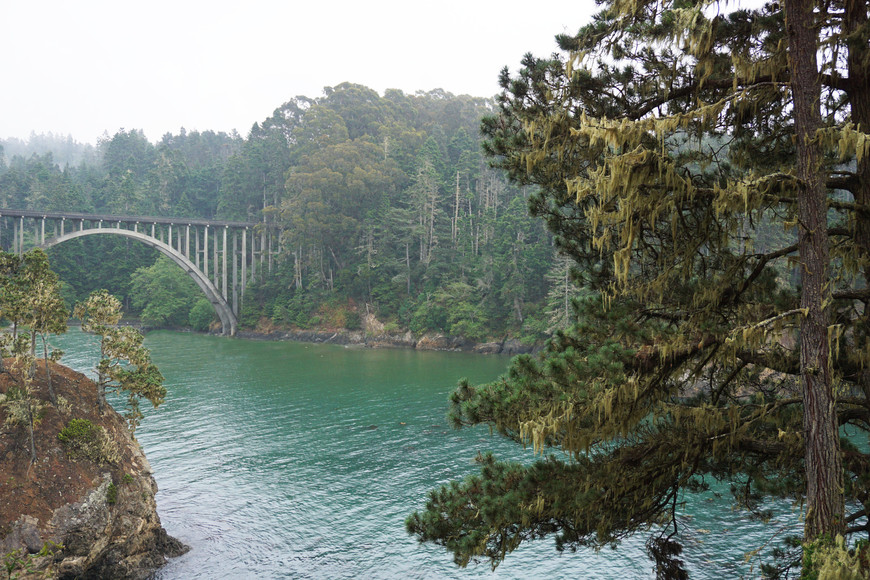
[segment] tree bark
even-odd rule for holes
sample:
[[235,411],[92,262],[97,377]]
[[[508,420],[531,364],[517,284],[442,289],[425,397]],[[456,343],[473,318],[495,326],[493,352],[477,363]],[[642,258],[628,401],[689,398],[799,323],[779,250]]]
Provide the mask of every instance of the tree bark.
[[47,342],[43,333],[42,337],[44,356],[44,362],[46,373],[46,377],[49,395],[51,400],[52,404],[57,405],[57,398],[53,388],[50,371],[49,363],[49,359],[47,347]]
[[844,510],[842,464],[832,384],[828,335],[830,290],[829,281],[829,247],[826,219],[827,210],[825,182],[820,166],[821,154],[816,132],[822,125],[820,107],[821,85],[817,62],[818,32],[815,27],[814,2],[810,0],[788,0],[784,3],[788,41],[797,146],[797,174],[801,189],[798,194],[799,228],[799,251],[801,266],[801,307],[806,310],[801,322],[800,359],[804,408],[803,431],[805,442],[805,465],[807,485],[807,511],[804,533],[806,541],[812,541],[824,534],[834,537],[844,530]]

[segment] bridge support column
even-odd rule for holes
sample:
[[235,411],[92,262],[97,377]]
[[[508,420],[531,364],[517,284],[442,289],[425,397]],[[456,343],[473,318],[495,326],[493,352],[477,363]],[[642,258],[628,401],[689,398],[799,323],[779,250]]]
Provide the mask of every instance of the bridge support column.
[[266,249],[266,235],[264,230],[261,234],[260,247],[260,268],[261,278],[264,274],[264,261],[266,257],[265,255]]
[[244,298],[247,280],[247,252],[246,248],[247,228],[242,230],[241,257],[242,258],[241,265],[241,299],[244,300]]
[[213,249],[213,282],[215,286],[219,288],[219,242],[218,233],[215,229],[214,236],[212,241]]
[[237,318],[239,313],[238,300],[238,264],[237,260],[238,232],[234,230],[231,258],[232,256],[232,309]]
[[208,225],[205,226],[203,241],[204,240],[203,262],[203,266],[202,271],[207,279],[209,275],[208,266],[208,242],[209,234]]
[[223,245],[222,268],[222,291],[224,300],[228,300],[228,283],[227,260],[227,239],[228,227],[225,227],[223,231]]

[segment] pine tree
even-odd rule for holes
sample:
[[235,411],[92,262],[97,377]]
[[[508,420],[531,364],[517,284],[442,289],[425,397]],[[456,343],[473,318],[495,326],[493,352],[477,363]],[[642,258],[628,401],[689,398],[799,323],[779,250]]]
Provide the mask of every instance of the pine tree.
[[27,284],[26,314],[25,321],[30,328],[31,338],[30,356],[35,358],[37,336],[41,338],[43,347],[43,357],[50,400],[53,404],[57,403],[50,372],[49,359],[58,360],[63,352],[56,349],[49,355],[47,335],[66,333],[69,313],[60,292],[60,283],[57,276],[49,267],[48,259],[43,250],[37,248],[24,255],[22,274]]
[[556,254],[552,265],[545,277],[550,287],[547,296],[547,309],[544,313],[547,317],[547,329],[550,333],[570,327],[573,318],[573,299],[579,297],[580,293],[571,276],[571,261],[568,257]]
[[[504,71],[498,115],[485,121],[486,152],[519,183],[538,185],[532,211],[546,220],[561,250],[574,259],[581,281],[598,296],[581,304],[579,325],[556,336],[540,360],[520,357],[503,379],[480,387],[462,384],[451,398],[456,425],[488,423],[517,441],[562,449],[570,459],[553,456],[525,468],[483,456],[480,476],[433,491],[425,510],[408,519],[408,529],[422,540],[447,545],[460,565],[483,555],[495,565],[523,541],[554,534],[558,548],[607,545],[654,526],[647,545],[660,577],[684,577],[676,507],[683,493],[706,490],[710,478],[737,482],[734,503],[753,510],[764,496],[800,498],[806,506],[804,542],[867,531],[869,458],[837,433],[846,424],[866,433],[870,427],[870,376],[867,372],[870,229],[866,208],[870,197],[870,95],[867,3],[850,0],[823,3],[801,0],[730,12],[724,2],[613,1],[575,36],[557,38],[567,57],[525,58],[516,78]],[[760,223],[796,231],[799,242],[755,249]],[[800,286],[787,286],[776,274],[782,265],[800,268]]]
[[82,321],[82,330],[100,335],[100,358],[96,367],[98,378],[98,391],[97,406],[102,414],[106,408],[106,394],[109,389],[127,393],[127,408],[125,413],[131,432],[135,431],[142,417],[138,402],[143,397],[156,408],[163,402],[166,392],[163,382],[163,377],[151,360],[149,350],[142,345],[144,337],[137,329],[127,326],[117,327],[121,317],[121,306],[119,300],[104,290],[94,292],[85,302],[76,305],[73,315]]

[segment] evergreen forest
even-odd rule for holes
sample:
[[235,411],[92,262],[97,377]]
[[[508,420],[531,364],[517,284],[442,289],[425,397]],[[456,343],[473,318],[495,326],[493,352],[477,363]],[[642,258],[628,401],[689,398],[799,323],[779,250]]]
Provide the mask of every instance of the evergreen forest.
[[[58,160],[41,137],[32,153],[11,142],[0,166],[0,207],[243,220],[279,226],[282,232],[272,271],[249,287],[240,322],[244,328],[359,328],[375,318],[386,333],[447,334],[478,342],[510,337],[544,344],[542,352],[517,356],[504,376],[481,386],[462,380],[450,397],[449,419],[456,428],[482,424],[539,455],[534,462],[519,463],[480,453],[476,474],[438,486],[405,522],[409,535],[448,550],[459,567],[486,560],[494,568],[524,543],[550,536],[558,551],[615,547],[628,537],[642,536],[656,579],[688,579],[684,552],[695,545],[682,510],[689,493],[713,500],[727,487],[731,506],[748,517],[769,522],[773,508],[787,506],[803,526],[803,535],[787,537],[772,529],[757,570],[765,578],[869,578],[870,556],[870,289],[870,10],[865,0],[794,0],[736,7],[717,0],[602,0],[599,13],[574,35],[558,35],[559,54],[525,57],[518,72],[502,71],[498,97],[481,99],[435,91],[410,95],[345,83],[325,90],[321,98],[292,98],[245,136],[181,131],[152,144],[138,131],[122,131],[89,149],[59,138]],[[66,283],[63,296],[76,301],[105,285],[149,325],[209,327],[208,312],[180,273],[147,251],[125,242],[103,240],[53,250],[52,266]]]
[[[454,95],[438,90],[410,95],[390,89],[383,96],[363,86],[346,83],[325,90],[320,98],[297,97],[279,106],[269,118],[253,125],[247,135],[179,130],[152,143],[138,130],[122,130],[92,146],[49,134],[0,142],[0,207],[120,215],[185,217],[259,222],[280,226],[283,233],[272,270],[249,287],[240,316],[243,329],[359,329],[365,316],[378,320],[386,333],[442,334],[476,342],[513,337],[536,343],[567,321],[573,286],[568,283],[568,263],[557,256],[545,224],[528,216],[529,188],[509,182],[502,170],[489,167],[481,151],[480,120],[494,111],[494,100]],[[212,320],[207,304],[184,273],[159,259],[152,248],[112,238],[76,240],[50,250],[52,266],[64,282],[63,294],[70,306],[103,287],[121,299],[127,312],[140,316],[147,326],[208,328]]]

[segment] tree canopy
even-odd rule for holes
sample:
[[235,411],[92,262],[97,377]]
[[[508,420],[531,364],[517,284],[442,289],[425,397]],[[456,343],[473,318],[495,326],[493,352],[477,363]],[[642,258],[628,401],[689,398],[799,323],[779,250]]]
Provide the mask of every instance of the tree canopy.
[[[327,324],[334,329],[349,321],[357,328],[367,312],[392,328],[424,333],[458,333],[469,340],[502,340],[506,337],[538,340],[548,329],[541,321],[549,288],[545,276],[553,261],[552,238],[541,223],[527,215],[528,189],[509,183],[502,172],[487,167],[480,151],[479,119],[493,110],[493,99],[454,95],[440,90],[410,94],[390,89],[382,95],[362,85],[341,83],[316,98],[298,96],[283,103],[245,135],[180,130],[152,145],[139,130],[121,131],[100,141],[90,157],[82,147],[79,164],[62,165],[71,158],[68,140],[56,141],[57,155],[43,146],[52,139],[35,137],[30,157],[19,142],[11,143],[0,166],[0,207],[255,221],[281,227],[281,238],[260,254],[269,264],[262,269],[259,262],[242,301],[241,325],[253,327],[262,321],[291,328]],[[135,271],[154,265],[157,251],[131,241],[102,236],[66,242],[51,249],[52,264],[79,302],[102,287],[119,297],[128,313],[149,318],[153,324],[166,319],[161,312],[148,311]],[[475,320],[448,322],[440,313],[445,292],[468,285],[458,306]],[[0,242],[8,246],[15,228],[0,224]],[[172,302],[190,301],[173,292]]]
[[[870,147],[870,54],[867,3],[850,0],[829,2],[794,0],[734,11],[720,1],[611,1],[576,35],[556,38],[564,54],[541,59],[527,54],[517,75],[502,72],[498,114],[483,121],[488,156],[518,183],[539,186],[530,206],[555,235],[558,248],[574,260],[576,280],[593,293],[578,303],[576,326],[554,338],[541,358],[519,357],[506,376],[488,385],[461,384],[451,397],[451,416],[456,425],[489,424],[520,443],[562,450],[527,467],[481,457],[482,473],[432,492],[425,509],[408,519],[408,530],[422,540],[447,546],[460,566],[483,556],[496,565],[523,541],[554,534],[558,548],[601,547],[652,529],[647,545],[659,577],[684,577],[677,509],[685,493],[707,491],[712,480],[732,481],[736,506],[757,511],[764,497],[788,498],[805,505],[805,541],[867,534],[868,458],[844,433],[866,435],[870,425],[867,304]],[[788,558],[765,569],[771,575],[796,563]]]

